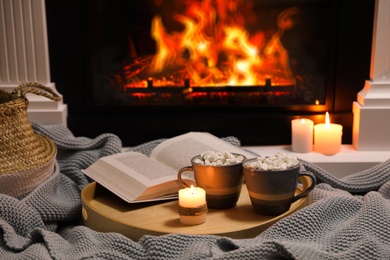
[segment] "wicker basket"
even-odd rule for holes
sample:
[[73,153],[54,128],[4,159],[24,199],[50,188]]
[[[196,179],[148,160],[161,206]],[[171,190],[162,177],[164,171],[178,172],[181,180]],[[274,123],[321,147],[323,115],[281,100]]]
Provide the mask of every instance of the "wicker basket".
[[55,143],[48,137],[34,132],[27,114],[28,102],[26,95],[28,93],[44,96],[58,102],[61,98],[51,89],[37,83],[26,83],[17,87],[10,93],[0,89],[0,192],[12,196],[19,198],[23,197],[30,192],[53,172],[54,163],[57,150]]

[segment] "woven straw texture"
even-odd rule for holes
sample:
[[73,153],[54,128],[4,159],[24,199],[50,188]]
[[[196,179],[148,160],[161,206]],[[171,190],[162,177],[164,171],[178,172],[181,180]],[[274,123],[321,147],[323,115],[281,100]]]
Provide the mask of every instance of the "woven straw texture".
[[46,92],[48,88],[36,83],[27,83],[21,85],[10,93],[0,90],[0,192],[16,197],[21,197],[27,194],[52,173],[57,149],[55,143],[48,137],[44,135],[34,133],[33,129],[27,114],[28,102],[25,96],[28,93],[33,93],[51,98],[51,95]]

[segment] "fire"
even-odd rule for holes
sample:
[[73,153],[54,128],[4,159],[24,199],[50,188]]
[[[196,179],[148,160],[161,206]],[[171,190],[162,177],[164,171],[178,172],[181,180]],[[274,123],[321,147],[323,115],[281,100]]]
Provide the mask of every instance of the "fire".
[[186,9],[183,14],[175,14],[173,18],[185,27],[182,31],[169,33],[164,26],[160,16],[155,16],[152,22],[151,36],[155,41],[157,50],[150,67],[151,74],[171,71],[177,69],[183,69],[191,80],[191,84],[196,86],[247,85],[264,85],[267,79],[272,79],[272,85],[295,85],[295,79],[289,67],[289,56],[287,51],[283,46],[280,40],[284,32],[294,26],[292,16],[299,11],[295,8],[287,9],[280,13],[277,20],[278,29],[268,41],[262,32],[258,32],[251,36],[244,27],[245,17],[235,12],[242,1],[238,0],[206,0],[202,1],[188,0]]
[[151,22],[150,34],[156,45],[155,55],[135,58],[133,62],[125,66],[122,76],[126,78],[125,89],[167,86],[175,87],[192,86],[204,87],[223,86],[292,86],[296,84],[296,78],[291,71],[289,64],[289,54],[281,42],[284,32],[294,26],[293,16],[298,12],[297,8],[286,9],[280,13],[276,20],[277,29],[272,35],[268,32],[247,30],[248,20],[259,19],[251,14],[252,7],[250,1],[236,0],[183,0],[184,6],[183,11],[173,14],[171,18],[183,28],[174,30],[164,25],[164,19],[157,14]]

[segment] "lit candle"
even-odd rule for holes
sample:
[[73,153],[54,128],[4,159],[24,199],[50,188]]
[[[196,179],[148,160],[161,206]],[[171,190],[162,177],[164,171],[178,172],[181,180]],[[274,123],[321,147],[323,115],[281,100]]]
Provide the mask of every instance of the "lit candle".
[[294,152],[303,153],[307,153],[312,151],[313,143],[313,121],[309,119],[301,118],[303,119],[295,119],[291,121],[292,131],[292,149]]
[[179,211],[180,219],[181,223],[188,225],[195,225],[204,223],[206,220],[207,205],[206,202],[206,193],[204,189],[198,187],[194,188],[192,184],[190,188],[186,188],[179,190]]
[[314,126],[314,150],[321,153],[328,155],[335,154],[339,152],[341,148],[342,138],[342,125],[336,124],[331,124],[329,118],[328,112],[326,112],[326,117],[325,124],[318,124]]

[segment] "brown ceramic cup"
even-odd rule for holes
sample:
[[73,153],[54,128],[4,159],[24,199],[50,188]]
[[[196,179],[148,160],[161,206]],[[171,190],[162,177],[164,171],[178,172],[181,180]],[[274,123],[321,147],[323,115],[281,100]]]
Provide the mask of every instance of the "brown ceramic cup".
[[[264,215],[279,215],[289,210],[292,203],[308,195],[314,188],[316,184],[316,177],[310,172],[305,171],[303,172],[300,171],[300,165],[284,170],[256,170],[248,167],[251,161],[256,160],[256,158],[243,161],[243,170],[246,184],[253,208],[258,213]],[[298,188],[298,180],[301,180],[302,185],[302,189]]]
[[[178,180],[183,187],[189,187],[187,183],[183,181],[182,174],[187,171],[193,172],[195,181],[197,186],[203,188],[206,192],[206,200],[208,208],[221,209],[235,207],[240,195],[244,177],[243,178],[242,162],[234,164],[217,166],[203,165],[194,161],[199,157],[199,155],[191,158],[191,166],[187,166],[180,169],[178,173]],[[233,154],[237,156],[240,154]]]

